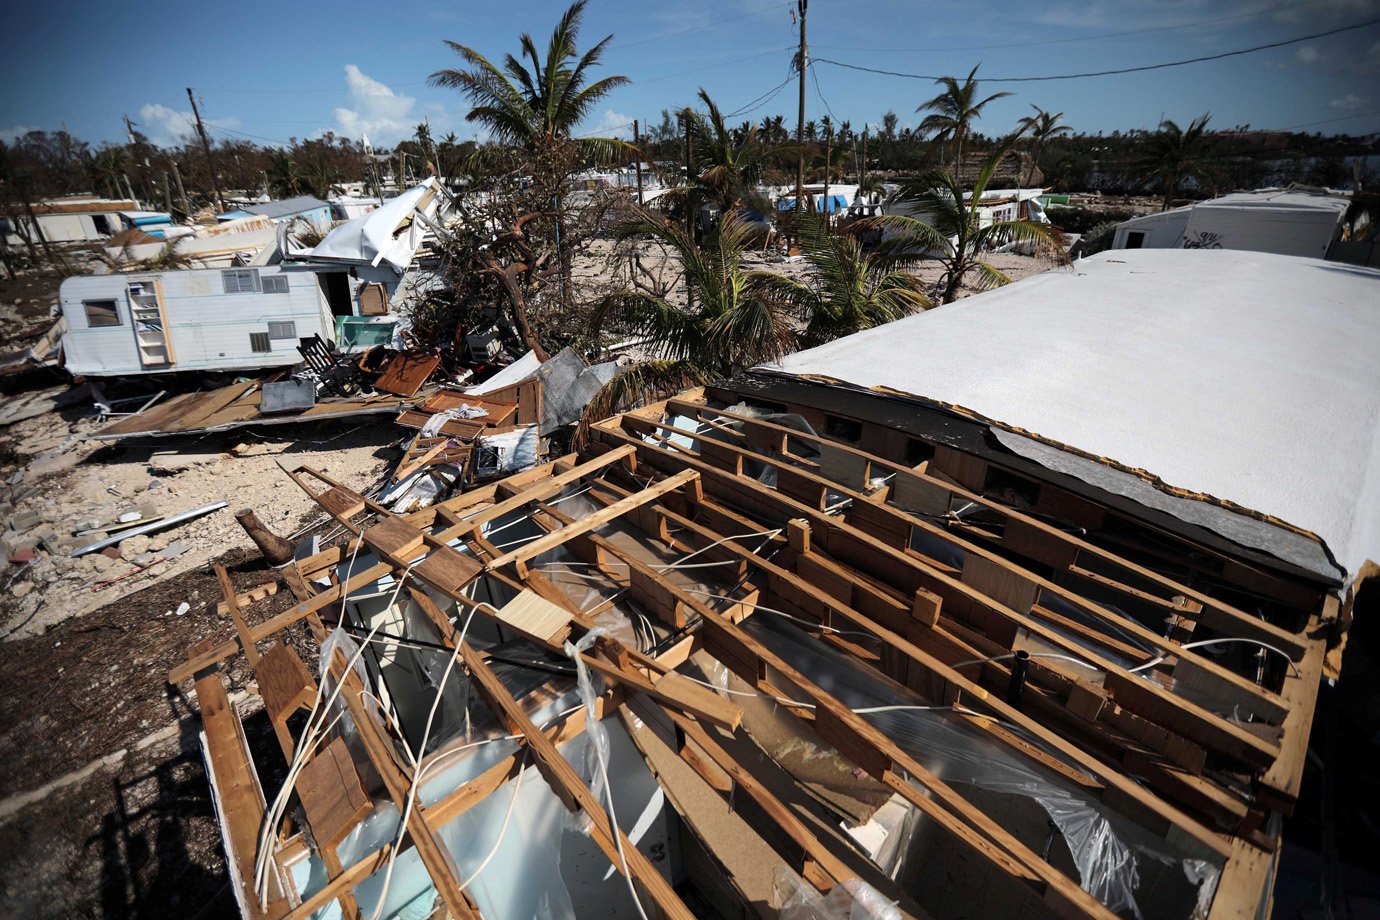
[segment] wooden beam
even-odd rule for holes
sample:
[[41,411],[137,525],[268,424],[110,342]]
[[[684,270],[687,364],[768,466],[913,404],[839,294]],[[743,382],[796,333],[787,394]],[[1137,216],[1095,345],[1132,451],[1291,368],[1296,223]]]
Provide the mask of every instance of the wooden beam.
[[486,570],[494,570],[509,564],[523,562],[559,546],[574,536],[591,531],[667,493],[690,485],[699,480],[699,474],[692,470],[683,470],[668,477],[643,490],[597,512],[583,516],[572,524],[538,538],[487,562]]
[[[1074,555],[1087,554],[1145,583],[1157,586],[1166,592],[1166,600],[1180,594],[1203,605],[1200,622],[1227,635],[1255,638],[1276,645],[1288,652],[1293,660],[1298,661],[1306,649],[1307,641],[1298,635],[1129,560],[1029,515],[958,485],[844,444],[773,423],[682,399],[670,399],[665,404],[669,411],[697,418],[705,414],[730,419],[749,432],[764,432],[774,436],[795,438],[818,447],[824,445],[867,458],[887,472],[923,485],[925,489],[949,494],[949,504],[954,499],[972,503],[1020,525],[1018,529],[1026,534],[1032,533],[1054,545],[1061,545]],[[1117,582],[1119,590],[1134,590],[1123,583]],[[892,493],[898,488],[893,480]]]
[[1131,675],[1124,668],[1092,650],[1080,648],[1061,635],[1034,620],[996,602],[961,581],[813,507],[780,494],[747,477],[736,477],[694,457],[652,445],[622,431],[617,418],[593,427],[593,436],[616,446],[632,444],[650,465],[668,474],[686,469],[700,471],[705,488],[716,494],[749,495],[756,506],[766,508],[774,519],[805,517],[811,522],[812,538],[837,559],[869,572],[872,576],[907,594],[921,586],[945,598],[946,610],[952,609],[950,602],[991,613],[1109,674],[1123,678],[1122,687],[1140,690],[1122,703],[1129,709],[1154,704],[1157,715],[1172,706],[1178,729],[1196,741],[1235,761],[1257,769],[1266,769],[1276,759],[1278,748],[1236,724],[1152,682]]
[[[738,555],[753,568],[765,574],[769,583],[812,601],[813,609],[801,609],[801,615],[818,617],[822,625],[841,624],[876,635],[884,646],[893,649],[953,690],[943,691],[945,698],[963,698],[970,707],[989,712],[1004,722],[1017,726],[1085,770],[1117,793],[1117,805],[1160,835],[1185,834],[1207,849],[1224,856],[1228,851],[1215,833],[1150,793],[1130,778],[1063,738],[1047,726],[1005,703],[999,696],[990,694],[966,675],[938,659],[901,634],[891,630],[773,561],[758,555],[697,522],[657,504],[652,510],[682,533],[697,534],[706,544],[718,542],[720,549]],[[1029,756],[1032,751],[1013,744],[1012,736],[998,733],[997,738]],[[604,486],[615,495],[622,490],[610,483]],[[713,511],[713,503],[707,499],[701,511]],[[1061,772],[1057,766],[1046,763],[1046,767]],[[740,525],[750,530],[750,522],[744,521]],[[656,539],[654,527],[648,535]],[[603,498],[595,491],[596,501]]]
[[465,642],[459,649],[475,686],[493,710],[509,725],[510,730],[521,735],[538,768],[556,795],[571,812],[583,811],[590,820],[590,835],[617,869],[628,877],[650,897],[664,917],[694,920],[694,915],[684,904],[669,883],[614,823],[603,806],[547,737],[538,729],[484,660]]

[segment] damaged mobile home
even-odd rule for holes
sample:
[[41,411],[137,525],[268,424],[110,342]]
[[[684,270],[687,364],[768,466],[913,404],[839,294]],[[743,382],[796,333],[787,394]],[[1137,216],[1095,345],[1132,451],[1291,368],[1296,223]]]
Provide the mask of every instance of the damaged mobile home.
[[[195,682],[206,757],[237,898],[245,917],[539,917],[632,916],[1237,918],[1267,915],[1282,818],[1296,807],[1320,679],[1336,669],[1357,588],[1380,554],[1376,490],[1380,273],[1288,257],[1234,252],[1111,253],[785,358],[778,365],[592,424],[584,450],[401,516],[306,466],[288,473],[352,538],[280,569],[277,581],[242,595],[220,577],[236,639],[194,647],[169,679]],[[243,654],[278,746],[252,754],[219,668]],[[278,591],[293,602],[258,611]]]
[[245,262],[220,268],[132,272],[70,277],[60,287],[60,307],[68,326],[63,342],[67,369],[75,375],[104,377],[196,371],[241,371],[291,366],[299,362],[298,341],[317,337],[343,350],[390,342],[397,322],[395,304],[406,295],[413,280],[409,273],[433,223],[449,201],[433,179],[332,230],[312,250],[297,249],[286,221],[273,230],[258,230],[260,250]]

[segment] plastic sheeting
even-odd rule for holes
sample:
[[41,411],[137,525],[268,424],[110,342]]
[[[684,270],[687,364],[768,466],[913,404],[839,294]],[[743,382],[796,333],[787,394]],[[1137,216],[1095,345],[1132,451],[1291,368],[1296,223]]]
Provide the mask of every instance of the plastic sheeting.
[[[1028,797],[1039,804],[1067,842],[1083,889],[1116,912],[1139,918],[1144,915],[1137,899],[1146,862],[1184,865],[1186,880],[1197,887],[1190,901],[1199,902],[1208,886],[1214,886],[1220,867],[1207,860],[1208,853],[1182,850],[1107,806],[1057,774],[1017,755],[949,710],[913,708],[859,713],[946,783],[968,784],[993,792]],[[922,701],[880,682],[857,662],[776,618],[757,616],[745,622],[745,627],[818,685],[854,710],[918,706]],[[1040,747],[1038,739],[1026,739]]]
[[869,884],[855,877],[846,880],[827,895],[822,895],[785,866],[776,866],[773,879],[773,901],[779,912],[780,920],[901,920],[902,915],[895,905]]

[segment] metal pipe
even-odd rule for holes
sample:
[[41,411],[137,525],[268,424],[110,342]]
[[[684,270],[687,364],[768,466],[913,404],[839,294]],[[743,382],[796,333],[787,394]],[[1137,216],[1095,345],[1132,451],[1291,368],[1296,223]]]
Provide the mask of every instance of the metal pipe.
[[75,558],[111,546],[116,545],[133,536],[159,531],[193,519],[227,506],[229,501],[220,501],[198,507],[174,516],[165,518],[128,530],[73,551],[70,555]]
[[1019,708],[1027,676],[1030,658],[1030,654],[1024,650],[1015,651],[1010,681],[1007,689],[1006,698],[1007,704]]

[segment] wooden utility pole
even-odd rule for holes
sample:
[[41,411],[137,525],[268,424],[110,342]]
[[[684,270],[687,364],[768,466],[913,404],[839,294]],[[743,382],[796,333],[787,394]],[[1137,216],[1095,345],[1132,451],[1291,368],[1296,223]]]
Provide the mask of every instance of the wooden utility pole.
[[688,106],[683,113],[684,134],[685,138],[686,202],[686,229],[692,240],[695,238],[695,216],[690,188],[692,183],[692,138],[690,129],[692,112]]
[[162,175],[162,196],[165,209],[170,215],[173,211],[173,209],[169,179],[167,171],[164,171]]
[[806,16],[809,0],[796,0],[800,28],[799,46],[797,62],[799,70],[797,144],[799,148],[797,170],[796,203],[797,210],[804,209],[804,165],[805,161],[804,140],[807,53],[806,32]]
[[831,204],[829,189],[831,162],[832,126],[826,132],[826,164],[824,176],[823,199],[823,210],[826,228],[831,225],[830,214]]
[[190,207],[178,166],[175,159],[170,158],[171,168],[179,198],[184,215],[184,219],[191,220],[193,213]]
[[636,118],[633,123],[635,164],[637,188],[637,200],[640,207],[644,203],[643,196],[643,179],[641,165],[641,150],[640,127],[639,122]]
[[861,158],[859,168],[859,182],[860,188],[865,184],[866,174],[867,143],[868,133],[865,126],[862,136]]
[[219,207],[223,213],[226,209],[225,201],[220,189],[212,155],[209,141],[192,88],[188,87],[186,91],[191,105],[202,147],[206,158],[213,190]]
[[134,203],[136,209],[140,204],[139,199],[135,196],[130,179],[127,173],[121,173],[123,179],[125,191],[128,195],[129,200]]

